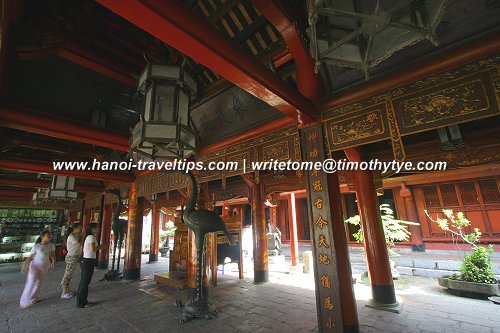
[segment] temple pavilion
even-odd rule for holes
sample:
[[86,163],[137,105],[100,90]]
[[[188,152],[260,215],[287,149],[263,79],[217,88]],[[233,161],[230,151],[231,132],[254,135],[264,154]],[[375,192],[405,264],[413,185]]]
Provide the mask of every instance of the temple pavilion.
[[[141,278],[141,255],[148,252],[150,263],[168,255],[169,264],[154,277],[157,283],[188,289],[196,288],[196,248],[193,232],[183,223],[182,212],[192,193],[185,173],[163,168],[174,160],[203,166],[193,171],[198,184],[197,207],[217,211],[238,243],[232,247],[221,232],[207,236],[203,285],[216,288],[220,266],[229,260],[238,263],[240,278],[250,278],[259,286],[268,284],[270,264],[280,258],[280,247],[286,249],[291,272],[307,267],[314,276],[318,326],[319,332],[358,332],[362,321],[358,319],[349,250],[362,247],[371,289],[370,307],[399,312],[387,245],[379,207],[383,204],[391,208],[396,219],[413,222],[407,228],[409,236],[395,242],[393,250],[416,255],[464,248],[432,220],[448,209],[464,213],[471,224],[468,230],[480,229],[482,243],[500,247],[500,1],[490,0],[98,0],[0,0],[0,265],[23,260],[42,229],[52,231],[59,261],[64,259],[64,235],[74,223],[99,223],[101,243],[112,247],[117,239],[112,231],[113,215],[128,220],[124,245],[123,280],[133,280]],[[255,162],[322,162],[328,160],[350,162],[424,163],[429,169],[398,170],[387,168],[340,170],[336,172],[298,168],[255,169]],[[112,252],[99,251],[97,268],[109,269]],[[81,169],[74,164],[55,167],[57,162],[87,162]],[[345,223],[348,218],[360,215],[360,225]],[[360,244],[353,236],[361,227],[364,238]],[[250,251],[243,246],[247,238]]]

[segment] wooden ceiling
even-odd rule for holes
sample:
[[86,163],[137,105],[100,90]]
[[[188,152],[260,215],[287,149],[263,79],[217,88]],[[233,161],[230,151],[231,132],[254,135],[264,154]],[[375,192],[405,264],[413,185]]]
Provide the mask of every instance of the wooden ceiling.
[[[147,62],[180,64],[183,57],[179,52],[92,0],[24,0],[20,13],[11,27],[10,49],[15,55],[9,63],[13,73],[10,78],[11,90],[7,103],[16,107],[26,107],[90,123],[92,110],[101,108],[109,115],[107,128],[129,133],[129,127],[138,122],[141,99],[135,93],[135,81]],[[188,0],[181,2],[193,12],[193,20],[202,19],[217,29],[222,36],[236,44],[250,56],[259,61],[291,85],[295,87],[295,66],[280,33],[252,4],[251,0]],[[438,47],[421,43],[407,48],[375,68],[369,80],[375,80],[382,75],[401,69],[430,57],[500,31],[500,9],[486,5],[490,1],[450,0],[437,37],[440,43]],[[32,158],[43,162],[66,159],[88,159],[97,156],[103,157],[113,155],[111,149],[7,129],[0,128],[1,141],[0,148],[6,156],[14,158]],[[232,85],[207,68],[188,58],[187,70],[199,82],[197,103],[201,105]],[[333,96],[341,90],[352,88],[365,81],[363,72],[328,65],[322,67],[320,72],[329,94]],[[288,0],[288,4],[295,10],[293,19],[306,43],[307,14],[303,0]],[[15,177],[35,178],[34,174],[14,173]],[[13,177],[12,172],[1,171],[0,177]],[[210,118],[217,119],[216,109]],[[251,129],[252,123],[244,128]],[[234,103],[229,98],[227,104]]]
[[[72,0],[24,0],[11,30],[10,52],[15,52],[17,60],[10,60],[14,69],[10,79],[10,95],[7,103],[13,110],[26,108],[65,117],[72,120],[90,123],[94,109],[107,112],[107,128],[127,132],[139,119],[141,99],[135,92],[135,80],[148,62],[178,64],[182,61],[183,55],[162,42],[91,0],[76,1]],[[258,59],[267,65],[272,63],[272,58],[280,57],[285,49],[283,40],[277,31],[247,0],[241,1],[200,0],[187,3],[194,15],[204,18],[227,38],[235,42],[249,55]],[[6,128],[0,128],[3,139],[0,146],[4,159],[27,159],[42,163],[54,161],[125,158],[124,153],[117,154],[112,149]],[[187,70],[197,81],[200,101],[204,96],[216,94],[219,89],[226,88],[231,85],[216,74],[187,57]],[[23,179],[35,182],[41,178],[38,174],[1,170],[0,179]],[[294,85],[293,67],[288,59],[287,67],[280,61],[281,73]],[[90,184],[103,186],[101,181],[89,180]],[[47,176],[41,176],[43,181],[48,181]]]
[[[148,62],[157,63],[180,63],[180,54],[159,40],[139,29],[93,1],[51,0],[46,1],[26,0],[24,7],[23,29],[17,51],[27,58],[37,50],[40,55],[47,54],[40,51],[60,46],[95,57],[105,63],[109,63],[119,71],[137,76]],[[190,8],[205,19],[225,36],[232,40],[251,55],[266,63],[284,43],[279,33],[247,0],[230,0],[226,1],[214,0],[189,1]],[[188,71],[197,81],[201,92],[222,79],[218,75],[188,58]]]

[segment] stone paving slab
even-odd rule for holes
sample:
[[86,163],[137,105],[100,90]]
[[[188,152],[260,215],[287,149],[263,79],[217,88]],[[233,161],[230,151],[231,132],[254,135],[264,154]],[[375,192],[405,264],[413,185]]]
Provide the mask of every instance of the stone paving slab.
[[[63,263],[58,263],[56,269],[49,272],[41,292],[42,301],[28,310],[20,310],[18,302],[27,275],[19,272],[20,264],[13,264],[0,267],[0,332],[44,332],[197,332],[272,332],[276,333],[317,332],[314,286],[312,274],[294,275],[278,272],[271,272],[270,283],[256,285],[248,278],[239,281],[236,272],[228,268],[224,276],[219,275],[219,286],[211,289],[211,296],[219,311],[218,318],[212,321],[198,320],[185,324],[180,324],[181,312],[174,304],[176,298],[186,299],[186,292],[174,288],[156,284],[153,279],[154,272],[163,272],[168,268],[168,261],[163,257],[159,263],[142,265],[143,281],[129,281],[109,282],[99,281],[106,271],[96,271],[90,289],[89,300],[97,302],[96,306],[85,309],[76,309],[75,299],[61,300],[58,285],[63,273]],[[370,297],[370,287],[359,284],[355,285],[361,332],[500,332],[500,307],[488,301],[462,298],[450,295],[433,279],[409,276],[404,276],[395,283],[398,296],[403,302],[402,311],[399,315],[364,307]],[[77,271],[71,285],[75,288],[80,278]],[[250,269],[246,276],[253,276]]]

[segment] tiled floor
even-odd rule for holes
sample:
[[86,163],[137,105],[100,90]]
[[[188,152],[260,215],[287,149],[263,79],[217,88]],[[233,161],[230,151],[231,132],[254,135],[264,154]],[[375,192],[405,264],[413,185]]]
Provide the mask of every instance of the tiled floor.
[[[153,264],[143,264],[142,273],[145,277],[144,281],[124,282],[109,282],[99,281],[105,271],[96,271],[91,286],[89,300],[98,302],[95,306],[87,309],[76,309],[75,299],[65,300],[60,299],[58,285],[63,272],[63,263],[59,263],[55,270],[49,272],[41,292],[42,301],[28,310],[20,310],[18,302],[27,275],[19,272],[20,265],[12,264],[0,267],[0,332],[118,332],[287,332],[317,332],[314,286],[311,275],[294,276],[281,272],[273,272],[269,283],[258,285],[252,283],[250,271],[244,280],[238,280],[235,273],[226,269],[225,276],[219,275],[219,286],[211,289],[211,296],[219,311],[218,318],[212,321],[198,320],[185,324],[179,324],[180,310],[173,305],[176,298],[186,299],[186,292],[156,284],[153,280],[153,273],[166,271],[167,263],[163,257],[160,262]],[[406,276],[395,282],[398,296],[403,302],[402,312],[398,314],[374,310],[364,306],[370,297],[370,288],[360,284],[355,285],[361,332],[500,332],[500,307],[488,301],[462,298],[449,295],[432,279]],[[79,278],[78,273],[72,282],[76,289]]]

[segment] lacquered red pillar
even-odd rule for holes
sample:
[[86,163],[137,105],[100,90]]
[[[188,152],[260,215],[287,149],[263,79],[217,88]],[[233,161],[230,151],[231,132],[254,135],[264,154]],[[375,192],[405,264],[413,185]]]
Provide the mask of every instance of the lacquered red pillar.
[[268,263],[268,251],[266,229],[265,203],[265,199],[262,194],[262,190],[261,186],[256,184],[257,185],[251,187],[252,207],[252,218],[253,240],[254,280],[255,283],[265,282],[269,281]]
[[288,197],[289,218],[290,232],[290,244],[291,256],[292,266],[296,266],[299,261],[298,241],[297,230],[296,202],[295,197],[295,193],[291,192]]
[[340,187],[339,184],[338,173],[332,173],[327,175],[329,195],[332,223],[334,243],[337,261],[337,266],[339,277],[339,283],[341,298],[344,333],[359,333],[359,325],[356,302],[352,278],[352,272],[349,254],[347,235],[344,231],[345,225],[342,212]]
[[85,233],[85,231],[87,226],[91,223],[92,219],[92,212],[91,208],[86,208],[85,211],[83,223],[83,229]]
[[99,250],[99,254],[97,267],[103,269],[108,267],[109,263],[109,251],[111,230],[112,218],[112,204],[108,204],[104,206],[103,212],[102,227],[100,236],[100,244],[106,248],[103,250]]
[[353,173],[356,194],[363,232],[364,238],[364,244],[373,297],[373,306],[378,306],[397,305],[396,297],[389,260],[388,250],[386,244],[384,230],[381,218],[378,199],[373,182],[373,175],[371,171],[356,170]]
[[85,229],[83,228],[84,224],[85,208],[85,200],[82,200],[81,208],[80,209],[78,213],[78,221],[79,223],[82,227],[85,232]]
[[72,210],[70,210],[69,222],[77,222],[78,220],[78,211]]
[[129,280],[138,279],[140,278],[141,259],[142,247],[143,214],[144,208],[144,197],[137,197],[137,187],[135,182],[130,184],[129,204],[126,249],[123,274],[125,279]]
[[158,261],[159,242],[160,220],[160,216],[161,212],[158,207],[156,200],[152,200],[151,205],[151,214],[152,212],[151,221],[151,230],[150,245],[149,262],[153,262]]
[[[419,217],[417,208],[414,196],[409,188],[405,186],[401,190],[399,194],[403,199],[404,204],[406,213],[406,219],[411,222],[419,223]],[[420,225],[409,225],[407,229],[411,232],[410,239],[412,246],[412,251],[425,251],[425,249],[423,241],[423,237]]]

